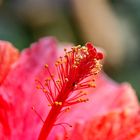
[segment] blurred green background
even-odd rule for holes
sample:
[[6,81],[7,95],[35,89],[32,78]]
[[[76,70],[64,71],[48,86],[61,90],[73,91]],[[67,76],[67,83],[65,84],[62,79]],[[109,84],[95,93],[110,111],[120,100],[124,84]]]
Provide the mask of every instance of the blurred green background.
[[89,1],[85,0],[33,0],[0,0],[0,39],[5,40],[12,42],[15,46],[21,50],[24,48],[29,47],[30,44],[35,41],[39,38],[45,36],[55,36],[59,41],[64,42],[71,42],[75,44],[83,44],[88,41],[92,41],[97,46],[99,46],[106,50],[107,55],[106,56],[105,66],[104,69],[111,77],[119,82],[126,81],[130,82],[136,90],[136,91],[140,99],[140,85],[139,87],[140,79],[140,39],[140,27],[139,29],[140,21],[140,0],[93,0]]

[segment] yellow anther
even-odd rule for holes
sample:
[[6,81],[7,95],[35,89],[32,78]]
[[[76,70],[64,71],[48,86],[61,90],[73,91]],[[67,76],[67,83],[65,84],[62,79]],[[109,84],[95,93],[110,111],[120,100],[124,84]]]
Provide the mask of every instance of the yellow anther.
[[38,82],[39,81],[37,77],[35,80],[35,82]]
[[50,76],[49,78],[48,76],[46,80],[45,79],[46,82],[51,80]]
[[84,58],[82,57],[84,56],[80,55],[78,57],[80,60]]
[[73,53],[71,52],[73,51],[70,51],[66,53],[70,54]]
[[73,66],[73,68],[77,68],[78,66],[77,67],[75,63]]
[[59,104],[61,107],[62,103],[63,102],[58,102],[58,106]]
[[64,49],[65,53],[67,50],[65,47]]
[[93,78],[92,80],[94,83],[95,79],[95,78]]
[[88,85],[90,87],[96,87],[95,83],[91,82],[89,82]]
[[87,99],[86,97],[85,102],[89,101],[88,97]]
[[82,45],[81,49],[84,50],[86,49],[87,51],[87,47],[83,46]]
[[68,57],[69,55],[69,53],[67,52],[65,52],[65,56]]
[[39,85],[36,86],[37,89],[41,89],[41,86]]
[[51,77],[54,77],[54,74],[51,74]]
[[55,101],[54,104],[57,105],[61,106],[62,104],[62,102]]
[[82,94],[86,95],[89,93],[85,92]]
[[75,58],[75,62],[78,62],[82,59],[79,58]]
[[48,83],[46,81],[44,85],[47,86],[48,86]]
[[45,68],[48,68],[48,64],[45,64]]
[[55,83],[60,83],[62,81],[59,79],[55,81],[57,82]]
[[70,111],[70,107],[66,108],[65,112],[69,112]]
[[66,58],[69,56],[66,54],[63,56]]
[[73,86],[76,88],[79,86],[76,84]]
[[50,104],[48,104],[48,106],[53,106]]
[[69,81],[68,78],[65,78],[65,81],[68,82]]
[[80,90],[79,94],[87,95],[88,93],[89,92],[81,91]]
[[73,52],[78,52],[78,46],[73,47],[71,48]]
[[75,61],[74,63],[77,67],[79,65],[80,61],[79,59],[79,61]]
[[55,66],[58,66],[60,64],[57,62],[55,62]]
[[66,63],[68,61],[65,59],[63,59],[63,63]]
[[56,101],[53,103],[56,105],[58,105],[58,102]]
[[81,98],[76,100],[79,102],[81,102]]
[[49,92],[45,89],[43,89],[44,94],[45,93],[47,93]]
[[81,49],[85,51],[89,50],[88,49],[88,48],[84,46],[83,45]]
[[61,61],[59,60],[55,61],[59,64],[61,64]]
[[84,99],[80,98],[76,101],[81,102],[87,102],[88,100],[89,99]]
[[81,45],[79,45],[75,46],[79,49],[81,49]]
[[96,69],[92,69],[90,73],[94,75],[96,71],[97,73],[97,70]]

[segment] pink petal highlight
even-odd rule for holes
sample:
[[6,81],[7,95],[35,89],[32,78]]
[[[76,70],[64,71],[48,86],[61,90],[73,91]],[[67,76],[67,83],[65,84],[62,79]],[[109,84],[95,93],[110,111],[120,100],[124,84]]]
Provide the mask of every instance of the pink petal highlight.
[[[35,85],[35,77],[39,75],[42,79],[43,78],[41,74],[39,73],[42,73],[42,67],[43,69],[45,63],[47,63],[51,65],[53,64],[56,58],[56,41],[55,39],[50,37],[51,38],[43,38],[41,39],[37,42],[31,45],[31,47],[24,50],[21,54],[19,58],[14,65],[14,66],[8,74],[7,77],[0,87],[0,95],[1,95],[9,101],[13,108],[6,112],[7,116],[10,120],[9,124],[11,129],[12,129],[11,135],[11,139],[17,138],[15,139],[27,139],[25,140],[37,139],[42,122],[41,121],[31,108],[33,105],[37,109],[42,116],[46,116],[46,112],[48,109],[45,97],[40,94],[36,92]],[[0,139],[4,139],[6,137],[0,137]]]

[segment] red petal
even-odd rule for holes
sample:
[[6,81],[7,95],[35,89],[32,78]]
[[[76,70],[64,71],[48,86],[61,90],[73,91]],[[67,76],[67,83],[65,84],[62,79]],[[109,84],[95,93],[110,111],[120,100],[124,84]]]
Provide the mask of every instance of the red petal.
[[99,116],[80,124],[74,127],[74,128],[70,136],[69,135],[69,140],[75,140],[73,139],[79,140],[83,140],[81,139],[88,140],[133,140],[140,137],[140,119],[137,113],[133,114],[124,110],[125,111],[119,112],[110,112],[105,115]]
[[12,64],[18,59],[19,55],[19,53],[17,49],[15,48],[14,47],[11,43],[4,41],[0,41],[0,85],[6,77],[10,69]]
[[[7,116],[9,109],[10,109],[10,105],[5,101],[1,95],[0,96],[0,125],[1,123],[3,128],[3,132],[6,136],[10,136],[11,132],[9,122]],[[1,128],[0,131],[2,131]]]

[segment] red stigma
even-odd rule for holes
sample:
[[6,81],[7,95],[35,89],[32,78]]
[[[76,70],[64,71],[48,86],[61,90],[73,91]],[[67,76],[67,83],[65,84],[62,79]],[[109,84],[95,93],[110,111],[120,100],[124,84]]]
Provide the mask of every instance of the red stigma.
[[93,44],[89,42],[87,44],[86,42],[86,47],[90,50],[94,48]]
[[96,57],[97,59],[98,60],[99,60],[103,59],[103,53],[99,52],[98,52]]

